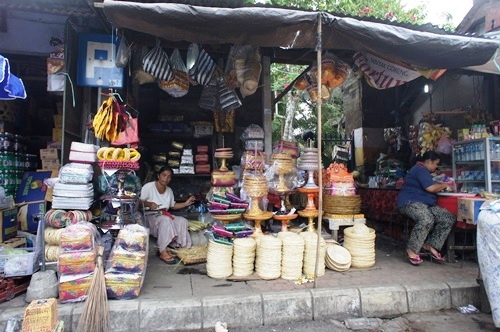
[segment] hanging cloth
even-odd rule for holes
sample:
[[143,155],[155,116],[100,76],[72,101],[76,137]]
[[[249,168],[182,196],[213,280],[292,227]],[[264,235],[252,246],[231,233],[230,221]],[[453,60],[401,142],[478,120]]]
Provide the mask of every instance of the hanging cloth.
[[17,77],[10,72],[10,67],[8,59],[0,55],[0,100],[12,100],[18,98],[25,99],[27,95],[26,96],[26,91],[22,80]]

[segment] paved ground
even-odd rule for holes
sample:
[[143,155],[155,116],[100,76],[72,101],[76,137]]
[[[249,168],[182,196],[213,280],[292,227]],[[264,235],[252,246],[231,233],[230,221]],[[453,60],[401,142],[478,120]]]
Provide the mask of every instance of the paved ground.
[[[401,246],[392,245],[388,239],[379,236],[377,240],[376,263],[372,269],[352,269],[341,273],[326,269],[325,275],[318,278],[315,290],[314,283],[297,284],[284,279],[235,281],[211,279],[206,274],[205,264],[169,266],[165,264],[154,255],[154,242],[151,243],[146,277],[139,298],[127,301],[110,301],[112,321],[115,327],[112,331],[179,331],[181,326],[187,330],[212,329],[217,321],[232,320],[233,327],[248,321],[248,326],[263,326],[281,325],[282,321],[277,320],[276,314],[269,312],[279,306],[284,319],[308,311],[303,320],[311,319],[328,308],[322,308],[319,304],[317,296],[329,296],[335,299],[331,292],[351,291],[361,299],[357,304],[357,317],[361,317],[369,311],[370,317],[394,318],[394,312],[388,317],[384,317],[384,311],[377,312],[378,299],[370,298],[378,292],[383,298],[387,295],[386,306],[402,306],[406,308],[396,312],[403,314],[410,313],[414,310],[426,311],[419,302],[421,286],[428,296],[434,294],[444,298],[445,303],[426,304],[432,312],[435,308],[452,309],[455,305],[472,304],[480,308],[477,283],[478,265],[474,260],[468,259],[452,264],[439,264],[426,260],[421,266],[411,266],[405,257]],[[4,328],[5,320],[10,317],[22,317],[26,305],[23,294],[10,301],[0,304],[0,331]],[[59,304],[60,317],[65,320],[65,331],[74,330],[83,304]],[[236,312],[237,317],[223,316],[232,313],[231,308],[232,304],[255,308],[254,317],[251,312]],[[393,297],[401,293],[403,297],[401,302]],[[165,320],[158,322],[158,316],[166,315]],[[182,325],[184,320],[192,322],[186,326]],[[433,331],[424,325],[423,331]],[[172,321],[172,316],[176,317],[178,321]],[[338,320],[343,317],[331,317]]]

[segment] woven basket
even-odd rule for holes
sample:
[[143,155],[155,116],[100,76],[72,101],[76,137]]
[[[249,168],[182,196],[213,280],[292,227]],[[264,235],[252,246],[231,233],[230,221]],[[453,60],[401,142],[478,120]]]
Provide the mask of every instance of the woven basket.
[[247,238],[238,238],[233,241],[233,276],[248,276],[254,273],[254,266],[256,250],[257,245],[255,240],[249,237]]
[[207,245],[201,245],[199,246],[194,246],[190,248],[181,248],[174,250],[174,251],[184,265],[203,263],[207,261]]
[[361,212],[361,198],[359,195],[353,196],[337,196],[323,195],[323,209],[326,213],[337,214],[357,214]]
[[282,263],[281,278],[288,280],[295,280],[299,279],[302,275],[303,263],[303,256],[305,243],[303,238],[296,233],[288,232],[278,232],[278,238],[281,238],[283,243],[282,250]]
[[256,272],[259,277],[266,280],[276,279],[280,277],[281,273],[282,247],[282,240],[271,235],[264,235],[260,236],[257,242],[257,251],[255,267]]
[[217,243],[212,240],[209,240],[207,255],[207,262],[206,267],[207,271],[207,275],[212,278],[219,279],[223,279],[228,277],[232,275],[232,265],[233,245],[228,245]]
[[[318,238],[316,233],[312,232],[304,232],[299,235],[304,239],[305,244],[304,248],[303,265],[303,270],[304,274],[308,277],[313,277],[315,273],[316,254],[317,248],[317,242]],[[321,236],[320,241],[320,248],[318,269],[317,276],[323,276],[325,273],[325,264],[326,246],[326,242]]]

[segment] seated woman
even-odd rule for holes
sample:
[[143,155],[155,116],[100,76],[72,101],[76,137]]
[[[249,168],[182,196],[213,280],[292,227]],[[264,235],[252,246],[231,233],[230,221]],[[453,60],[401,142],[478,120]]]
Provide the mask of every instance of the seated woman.
[[173,172],[170,167],[164,166],[158,171],[157,181],[148,182],[142,187],[141,194],[141,199],[144,205],[152,210],[160,210],[161,213],[149,215],[146,216],[145,226],[149,228],[151,235],[157,238],[160,256],[161,260],[168,264],[177,264],[176,259],[166,250],[167,246],[176,247],[191,247],[191,239],[188,230],[188,220],[179,216],[174,216],[167,212],[169,209],[178,210],[189,206],[193,204],[195,200],[194,196],[189,197],[184,203],[179,203],[175,202],[172,189],[168,186],[172,178]]
[[431,175],[437,168],[440,158],[436,152],[432,151],[427,151],[421,156],[419,160],[410,170],[404,179],[404,182],[398,195],[397,206],[399,213],[412,219],[416,222],[408,241],[406,250],[409,260],[412,265],[418,265],[423,262],[419,254],[421,248],[431,253],[432,257],[439,262],[444,262],[445,260],[439,252],[454,225],[456,221],[456,217],[452,213],[445,209],[436,205],[437,199],[436,193],[446,189],[452,189],[450,185],[446,183],[440,183],[434,182]]

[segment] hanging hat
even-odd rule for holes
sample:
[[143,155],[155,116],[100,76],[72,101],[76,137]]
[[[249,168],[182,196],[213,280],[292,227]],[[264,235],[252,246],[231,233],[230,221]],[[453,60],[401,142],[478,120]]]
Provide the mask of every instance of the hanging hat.
[[10,67],[8,59],[0,55],[0,100],[11,100],[17,98],[26,99],[26,92],[22,80],[17,77],[10,72]]

